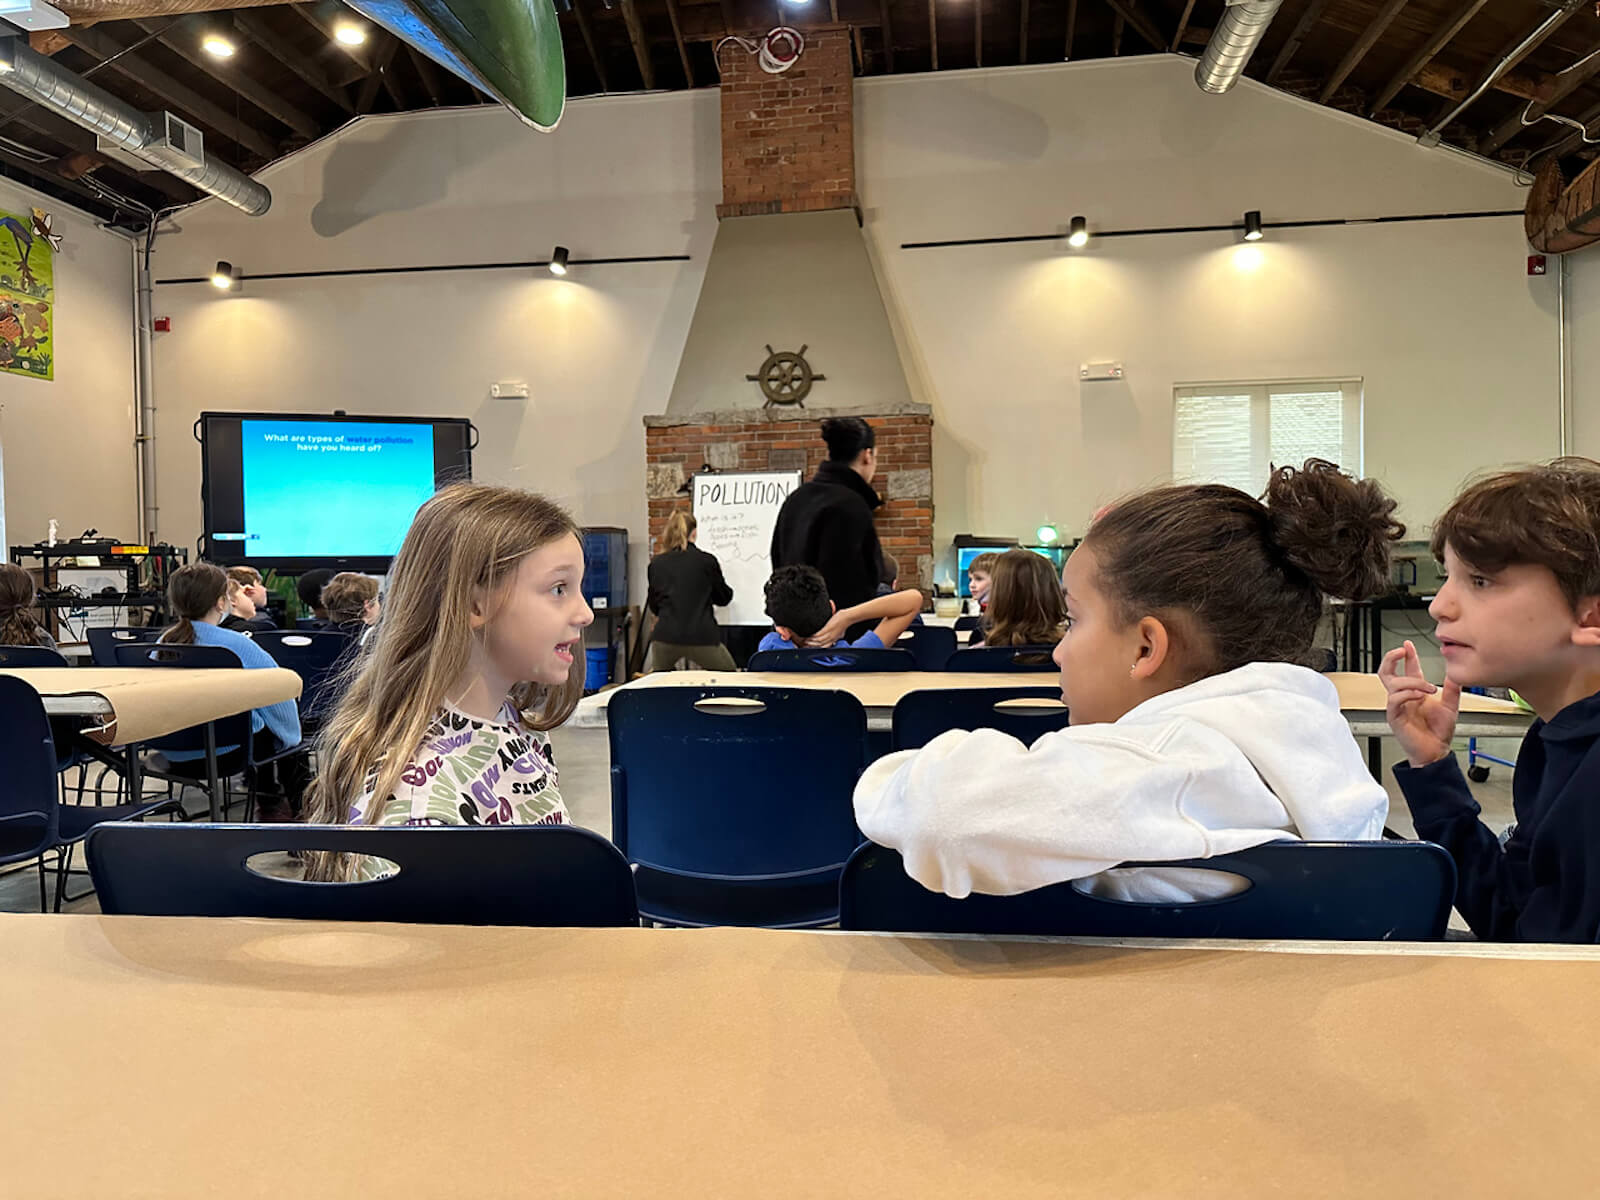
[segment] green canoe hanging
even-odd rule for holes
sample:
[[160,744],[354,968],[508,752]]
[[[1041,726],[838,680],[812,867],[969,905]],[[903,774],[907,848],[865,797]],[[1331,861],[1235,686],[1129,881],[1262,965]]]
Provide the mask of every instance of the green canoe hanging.
[[544,132],[554,129],[563,113],[565,97],[564,59],[558,21],[552,0],[347,0],[353,7],[419,51],[504,104],[525,121]]

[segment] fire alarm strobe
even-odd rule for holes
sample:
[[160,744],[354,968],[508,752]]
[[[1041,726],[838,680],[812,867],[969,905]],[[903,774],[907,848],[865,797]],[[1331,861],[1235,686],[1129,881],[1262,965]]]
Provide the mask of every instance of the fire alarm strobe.
[[1080,379],[1084,381],[1103,381],[1118,380],[1124,378],[1124,368],[1121,362],[1093,362],[1080,365]]
[[808,345],[803,344],[798,352],[776,351],[769,344],[765,346],[768,356],[755,374],[746,375],[747,380],[758,382],[765,399],[764,408],[774,405],[798,405],[802,407],[813,383],[826,380],[826,375],[814,373],[805,356]]

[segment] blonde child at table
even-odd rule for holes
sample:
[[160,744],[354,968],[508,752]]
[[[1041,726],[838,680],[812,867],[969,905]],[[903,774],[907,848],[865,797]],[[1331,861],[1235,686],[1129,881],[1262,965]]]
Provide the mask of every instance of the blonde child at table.
[[1118,870],[1125,861],[1209,858],[1285,837],[1327,840],[1379,838],[1387,811],[1386,792],[1369,774],[1344,718],[1333,682],[1305,666],[1326,594],[1355,599],[1379,593],[1387,584],[1391,544],[1405,533],[1393,516],[1395,504],[1374,481],[1352,479],[1326,461],[1273,472],[1263,502],[1222,485],[1163,487],[1127,498],[1100,514],[1063,571],[1069,625],[1055,652],[1071,725],[1038,738],[1031,748],[998,730],[948,731],[920,750],[887,755],[866,768],[854,794],[857,823],[870,840],[899,850],[913,879],[950,895],[1013,894],[1068,880],[1095,894],[1135,900],[1191,900],[1235,891],[1231,877],[1187,869]]
[[971,636],[969,647],[1055,646],[1064,633],[1066,610],[1062,590],[1050,560],[1029,550],[1013,549],[997,556],[987,594],[990,599],[981,623]]
[[[313,790],[312,820],[320,823],[361,825],[560,824],[568,822],[547,732],[567,720],[582,694],[584,679],[583,632],[594,618],[580,591],[584,563],[577,525],[557,504],[531,493],[504,487],[457,483],[440,491],[419,509],[391,569],[381,637],[350,669],[355,672],[319,740],[320,773]],[[307,878],[324,880],[372,876],[373,866],[348,855],[308,855]]]

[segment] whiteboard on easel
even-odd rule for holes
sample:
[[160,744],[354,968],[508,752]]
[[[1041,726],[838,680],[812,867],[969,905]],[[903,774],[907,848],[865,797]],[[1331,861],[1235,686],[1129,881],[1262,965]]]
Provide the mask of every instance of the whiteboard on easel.
[[734,592],[732,604],[715,610],[719,623],[727,625],[770,625],[765,612],[764,588],[771,571],[771,540],[779,509],[802,480],[799,470],[749,473],[702,473],[694,476],[693,509],[697,524],[696,546],[718,558],[725,579]]

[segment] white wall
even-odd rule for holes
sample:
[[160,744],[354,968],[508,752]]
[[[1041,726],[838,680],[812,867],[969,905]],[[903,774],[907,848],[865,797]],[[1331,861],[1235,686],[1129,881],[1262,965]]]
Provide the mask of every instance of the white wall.
[[[716,224],[720,155],[715,92],[571,103],[558,134],[538,135],[501,110],[472,110],[363,121],[261,174],[274,197],[269,215],[252,219],[211,201],[182,216],[181,231],[158,242],[156,278],[208,275],[216,258],[231,260],[247,277],[238,295],[220,293],[206,284],[156,286],[156,313],[173,317],[173,332],[157,336],[158,450],[165,529],[192,542],[201,528],[199,457],[189,427],[203,409],[317,411],[470,416],[481,432],[474,477],[543,491],[569,504],[584,523],[627,526],[636,538],[635,574],[642,578],[645,525],[643,415],[664,411]],[[575,259],[690,254],[691,262],[577,268],[563,281],[542,270],[481,271],[277,281],[248,279],[251,274],[382,266],[542,260],[560,242]],[[530,400],[490,399],[490,384],[503,379],[529,383]]]
[[[1267,222],[1517,209],[1526,197],[1506,172],[1246,82],[1222,98],[1200,94],[1185,60],[1166,58],[861,81],[857,88],[861,191],[917,398],[934,404],[936,533],[1029,534],[1043,517],[1079,533],[1097,505],[1170,472],[1172,387],[1188,382],[1358,376],[1366,382],[1366,469],[1389,484],[1414,528],[1427,524],[1476,465],[1553,454],[1557,446],[1555,280],[1527,278],[1520,218],[1273,231],[1254,247],[1224,233],[1099,240],[1076,252],[1061,242],[901,251],[900,243],[1051,232],[1083,213],[1094,230],[1238,224],[1247,209],[1261,209]],[[1080,362],[1123,361],[1125,381],[1079,385]]]
[[[74,536],[93,526],[109,536],[132,539],[139,536],[134,452],[133,260],[129,241],[98,226],[94,218],[8,180],[0,180],[0,208],[25,220],[34,205],[52,214],[52,229],[63,237],[62,250],[54,259],[53,335],[55,348],[55,376],[53,382],[0,373],[0,444],[3,448],[6,537],[11,544],[29,544],[45,538],[49,518],[58,519],[62,536]],[[42,242],[35,244],[34,255],[48,252]]]
[[[1050,232],[1081,212],[1098,228],[1235,223],[1249,207],[1275,221],[1520,208],[1525,195],[1503,171],[1244,82],[1225,98],[1201,95],[1184,60],[1155,58],[857,81],[858,179],[870,243],[916,398],[934,405],[937,538],[963,531],[1025,534],[1045,515],[1076,531],[1097,503],[1168,471],[1172,386],[1199,381],[1358,375],[1367,382],[1367,468],[1392,486],[1414,526],[1425,525],[1473,468],[1556,452],[1555,279],[1527,279],[1517,218],[1278,231],[1245,256],[1226,233],[1099,241],[1074,254],[1059,243],[905,251],[901,242]],[[719,189],[718,96],[708,92],[575,101],[556,135],[535,136],[501,113],[475,111],[368,120],[264,173],[275,207],[255,220],[210,202],[182,216],[182,231],[157,245],[157,278],[202,275],[221,257],[251,273],[544,257],[558,240],[579,257],[690,253],[691,263],[575,270],[567,281],[514,272],[248,282],[236,297],[199,285],[158,287],[157,311],[175,319],[156,349],[164,533],[191,542],[199,527],[198,458],[188,427],[203,407],[467,414],[484,430],[476,474],[546,490],[570,502],[584,521],[644,530],[642,414],[664,411],[713,235]],[[1077,364],[1106,358],[1126,363],[1126,382],[1080,390]],[[490,382],[514,377],[533,385],[530,403],[488,400]]]

